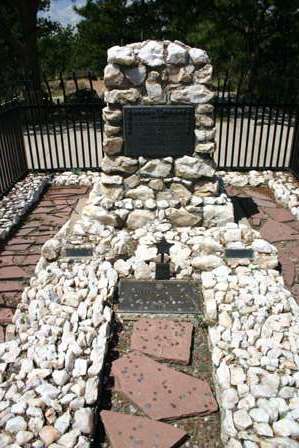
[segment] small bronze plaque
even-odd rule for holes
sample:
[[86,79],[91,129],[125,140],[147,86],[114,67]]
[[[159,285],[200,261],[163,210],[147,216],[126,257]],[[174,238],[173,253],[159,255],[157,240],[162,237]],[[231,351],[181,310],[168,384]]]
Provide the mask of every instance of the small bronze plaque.
[[77,248],[75,247],[64,248],[64,256],[67,257],[73,258],[78,257],[92,257],[93,253],[93,252],[92,248],[88,248],[80,247]]
[[142,156],[152,158],[160,158],[169,156],[180,157],[194,152],[194,110],[193,106],[184,105],[180,106],[172,105],[174,106],[124,106],[123,111],[125,148],[125,156],[134,157]]
[[122,279],[119,285],[119,302],[118,311],[125,313],[145,313],[168,314],[198,314],[200,311],[200,305],[201,293],[199,284],[195,282],[191,281],[161,280],[142,281],[127,279]]
[[254,253],[252,249],[225,249],[225,258],[242,259],[247,259],[245,258],[251,259],[254,257]]

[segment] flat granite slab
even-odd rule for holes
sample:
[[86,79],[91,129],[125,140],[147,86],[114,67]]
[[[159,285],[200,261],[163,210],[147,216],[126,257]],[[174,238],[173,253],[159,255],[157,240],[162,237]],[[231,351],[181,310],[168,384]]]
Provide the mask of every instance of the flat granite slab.
[[199,283],[190,281],[164,280],[153,280],[141,281],[128,279],[124,279],[119,282],[118,308],[118,312],[131,313],[171,314],[198,314],[200,311],[200,305],[201,289]]
[[139,352],[132,352],[123,356],[112,363],[112,375],[115,380],[115,389],[124,395],[144,412],[149,417],[156,420],[169,420],[191,416],[200,415],[205,415],[217,411],[218,407],[217,403],[207,382],[183,373],[158,362]]
[[158,359],[173,361],[181,363],[188,364],[190,359],[193,327],[192,323],[188,322],[182,322],[165,319],[152,319],[142,318],[134,323],[132,336],[131,337],[131,349],[144,353]]
[[181,441],[186,437],[186,433],[180,429],[165,423],[154,421],[148,418],[137,416],[132,416],[116,412],[106,411],[102,411],[100,414],[107,434],[109,438],[113,448],[169,448],[175,447]]

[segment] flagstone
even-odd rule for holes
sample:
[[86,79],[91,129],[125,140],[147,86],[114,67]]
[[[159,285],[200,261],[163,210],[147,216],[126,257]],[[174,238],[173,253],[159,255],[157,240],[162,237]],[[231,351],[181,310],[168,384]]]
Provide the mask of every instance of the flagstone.
[[181,322],[164,319],[152,319],[140,318],[134,325],[131,340],[131,349],[139,351],[159,359],[180,362],[185,364],[189,364],[192,339],[193,325],[189,322]]
[[4,280],[8,279],[25,278],[29,277],[29,275],[21,268],[17,266],[6,266],[4,267],[0,267],[0,280],[4,279]]
[[289,255],[285,253],[285,254],[279,256],[279,261],[281,264],[282,273],[286,286],[290,287],[294,284],[295,278],[295,266],[294,262],[290,259]]
[[113,448],[132,448],[136,447],[149,448],[170,448],[174,447],[186,437],[186,433],[180,429],[165,423],[154,421],[144,417],[132,416],[120,413],[109,411],[102,411],[100,414],[106,432]]
[[274,220],[281,223],[293,221],[294,219],[293,215],[291,213],[288,209],[282,208],[277,208],[265,208],[263,209],[267,214],[269,216]]
[[271,242],[274,242],[290,240],[299,240],[299,234],[292,228],[288,225],[284,223],[279,223],[271,219],[270,219],[261,227],[260,231],[264,239],[265,239]]
[[145,414],[154,419],[161,420],[166,420],[190,416],[206,414],[217,411],[218,407],[208,383],[201,380],[185,374],[158,362],[138,352],[134,351],[113,362],[112,367],[112,374],[115,379],[116,389],[123,394],[137,406],[142,409]]

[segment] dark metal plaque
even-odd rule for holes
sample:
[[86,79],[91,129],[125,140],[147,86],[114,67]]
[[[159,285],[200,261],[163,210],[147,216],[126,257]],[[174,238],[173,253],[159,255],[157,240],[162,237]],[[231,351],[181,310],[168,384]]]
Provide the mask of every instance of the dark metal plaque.
[[67,257],[73,257],[71,258],[78,257],[91,257],[93,254],[93,250],[90,248],[77,248],[73,247],[75,248],[65,248],[64,251],[64,256]]
[[254,257],[254,253],[252,249],[225,249],[225,258],[244,259],[249,258],[247,259],[251,259]]
[[200,310],[199,306],[201,294],[200,288],[198,283],[190,281],[160,280],[145,281],[129,280],[120,280],[119,287],[119,293],[118,300],[119,302],[118,311],[126,313],[142,313],[165,314],[198,314]]
[[159,158],[170,156],[177,157],[193,153],[194,149],[194,110],[193,106],[174,106],[124,106],[123,109],[125,152],[126,156],[136,157],[141,156],[152,158],[158,157]]

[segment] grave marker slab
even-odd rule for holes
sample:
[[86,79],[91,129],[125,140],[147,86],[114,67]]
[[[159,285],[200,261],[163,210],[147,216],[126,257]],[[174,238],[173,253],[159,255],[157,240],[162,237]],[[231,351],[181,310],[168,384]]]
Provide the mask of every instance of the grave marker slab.
[[199,302],[201,294],[199,284],[195,282],[189,281],[163,280],[141,281],[136,280],[122,279],[119,285],[119,304],[118,311],[126,313],[142,313],[165,314],[196,314],[200,312]]

